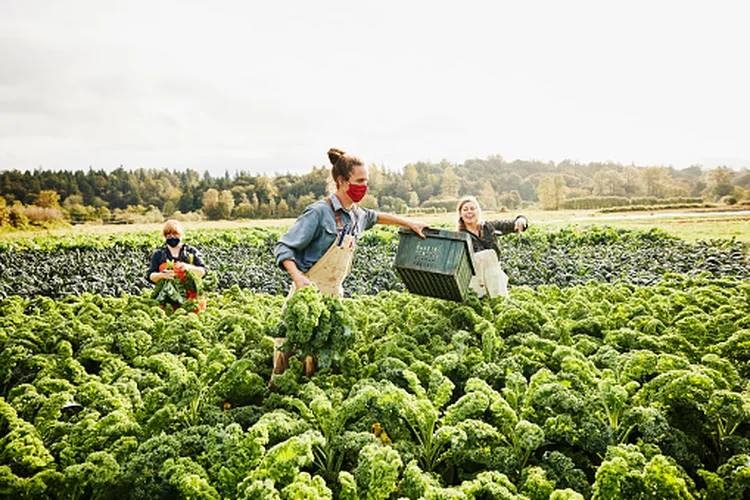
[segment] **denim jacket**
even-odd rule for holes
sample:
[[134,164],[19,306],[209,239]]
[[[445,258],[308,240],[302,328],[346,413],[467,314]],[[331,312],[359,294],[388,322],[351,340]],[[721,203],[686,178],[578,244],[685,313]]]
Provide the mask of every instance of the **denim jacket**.
[[[339,234],[334,213],[326,199],[322,199],[306,207],[303,213],[294,223],[287,233],[280,238],[274,247],[275,261],[278,266],[283,267],[282,263],[286,260],[294,260],[300,271],[306,272],[318,261],[334,242]],[[378,222],[378,213],[373,210],[362,208],[355,205],[349,210],[344,209],[336,195],[332,194],[328,197],[331,201],[335,210],[339,212],[344,229],[347,233],[354,235],[356,239],[362,232],[370,228]]]

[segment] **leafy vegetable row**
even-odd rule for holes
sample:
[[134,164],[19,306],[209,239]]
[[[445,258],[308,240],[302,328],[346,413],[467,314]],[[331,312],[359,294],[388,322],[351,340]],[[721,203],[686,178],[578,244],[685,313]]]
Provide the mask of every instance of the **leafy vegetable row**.
[[[549,233],[537,231],[500,238],[502,263],[513,286],[554,284],[564,287],[595,281],[656,284],[669,272],[692,275],[706,271],[715,277],[750,278],[750,264],[747,245],[733,241],[688,243],[656,231],[638,232],[605,228],[596,228],[582,232],[565,230]],[[149,246],[103,244],[102,248],[57,246],[54,251],[43,249],[29,249],[0,253],[0,298],[10,295],[62,297],[86,292],[115,296],[139,294],[151,286],[145,279],[145,267],[157,242]],[[286,293],[290,281],[288,275],[275,267],[272,249],[278,233],[252,230],[253,237],[244,238],[242,231],[212,232],[197,244],[215,276],[216,291],[224,291],[237,284],[242,289],[273,294]],[[388,290],[403,291],[403,285],[395,275],[393,264],[398,241],[394,230],[379,230],[366,233],[360,242],[352,273],[344,284],[347,294],[373,294]]]
[[[453,303],[393,292],[345,299],[342,303],[354,326],[352,347],[308,380],[295,357],[288,372],[277,378],[278,394],[266,390],[271,369],[272,333],[278,322],[283,297],[246,293],[236,287],[209,297],[207,311],[190,315],[179,309],[170,317],[145,296],[107,297],[87,294],[59,299],[9,297],[0,303],[0,493],[11,497],[60,498],[463,498],[552,499],[677,498],[742,498],[750,485],[750,283],[732,278],[714,279],[707,273],[699,277],[669,276],[656,287],[589,282],[583,286],[514,287],[510,298]],[[287,328],[310,328],[307,313]]]
[[[4,241],[0,241],[0,253],[30,250],[37,250],[45,252],[55,252],[67,250],[100,250],[112,248],[127,249],[152,249],[164,243],[158,231],[152,232],[90,233],[74,235],[48,235]],[[187,237],[190,244],[211,247],[224,247],[239,244],[254,246],[261,245],[268,239],[277,239],[284,231],[278,228],[247,227],[234,229],[200,229],[187,231]]]

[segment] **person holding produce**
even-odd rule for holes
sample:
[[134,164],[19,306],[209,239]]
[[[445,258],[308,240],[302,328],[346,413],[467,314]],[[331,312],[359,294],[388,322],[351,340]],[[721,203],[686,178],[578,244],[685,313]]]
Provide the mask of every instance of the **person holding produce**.
[[[274,248],[276,264],[286,270],[293,280],[287,301],[297,290],[315,284],[322,294],[338,297],[343,296],[342,282],[350,271],[357,240],[361,233],[378,223],[408,227],[424,238],[422,230],[428,226],[423,222],[407,220],[396,216],[360,207],[356,205],[367,194],[368,180],[368,169],[362,160],[333,147],[327,154],[332,165],[331,174],[337,190],[331,195],[308,206],[288,231],[279,240]],[[288,368],[288,362],[293,352],[282,352],[277,348],[285,342],[286,338],[276,338],[274,343],[273,374],[281,374]],[[306,373],[309,377],[315,370],[314,359],[308,356],[305,360]],[[273,376],[268,387],[273,386]]]
[[[202,257],[196,248],[181,242],[185,234],[177,220],[167,220],[162,229],[162,236],[165,240],[165,245],[153,253],[147,277],[151,282],[156,283],[163,279],[172,279],[176,276],[174,269],[179,269],[183,271],[191,271],[201,278],[205,276],[207,269]],[[166,266],[170,261],[174,266]]]
[[472,277],[471,286],[477,293],[479,297],[486,295],[490,297],[502,296],[508,297],[507,285],[509,279],[502,269],[499,262],[499,249],[497,241],[497,235],[504,235],[513,232],[524,232],[528,227],[528,221],[525,216],[520,215],[511,220],[503,220],[483,221],[481,207],[474,196],[465,196],[459,202],[457,208],[458,216],[457,231],[469,233],[474,251],[474,261],[476,274]]
[[[167,220],[164,225],[162,231],[162,236],[165,240],[165,245],[154,252],[151,259],[151,263],[147,273],[147,280],[157,284],[155,294],[161,303],[168,302],[174,306],[182,305],[183,299],[199,301],[199,309],[205,309],[205,300],[202,296],[201,278],[207,274],[207,268],[198,250],[189,245],[182,243],[184,233],[178,221],[174,220]],[[164,283],[159,283],[163,280],[174,280],[175,276],[182,284],[178,289],[184,289],[186,297],[178,297],[173,293],[156,293],[165,289]]]

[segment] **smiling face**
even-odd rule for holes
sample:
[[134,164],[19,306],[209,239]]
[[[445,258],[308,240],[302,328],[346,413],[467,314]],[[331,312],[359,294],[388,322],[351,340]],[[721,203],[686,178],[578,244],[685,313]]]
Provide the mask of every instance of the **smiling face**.
[[482,220],[482,210],[476,198],[472,196],[464,196],[459,202],[457,206],[458,218],[456,229],[458,231],[465,231],[469,229],[474,232],[478,231]]
[[462,204],[459,213],[460,217],[463,219],[464,223],[471,226],[479,222],[480,215],[480,211],[477,203],[473,201],[469,200]]

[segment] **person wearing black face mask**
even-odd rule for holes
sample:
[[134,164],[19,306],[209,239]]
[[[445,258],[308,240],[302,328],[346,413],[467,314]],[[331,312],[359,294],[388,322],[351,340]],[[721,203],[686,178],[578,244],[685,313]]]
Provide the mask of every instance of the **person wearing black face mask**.
[[199,277],[203,278],[208,270],[198,250],[189,245],[182,243],[184,233],[178,221],[174,220],[169,220],[163,225],[162,234],[165,240],[165,245],[154,252],[146,278],[155,283],[163,279],[173,279],[175,274],[173,269],[167,269],[167,262],[173,262],[173,268],[192,271]]

